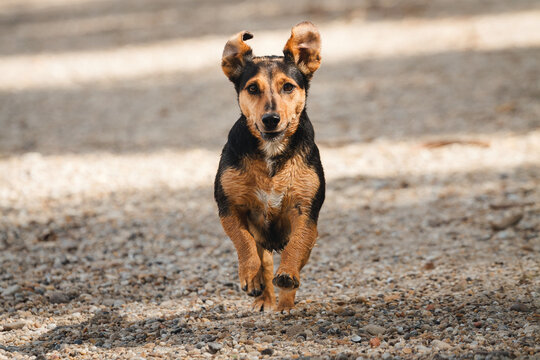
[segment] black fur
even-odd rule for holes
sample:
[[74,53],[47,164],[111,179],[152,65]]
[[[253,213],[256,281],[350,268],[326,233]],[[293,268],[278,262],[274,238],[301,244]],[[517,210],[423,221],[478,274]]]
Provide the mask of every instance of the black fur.
[[244,66],[242,74],[236,78],[230,79],[234,84],[237,94],[245,87],[246,83],[262,69],[268,69],[272,66],[277,66],[288,76],[294,79],[301,88],[306,90],[306,96],[309,86],[309,82],[305,75],[298,69],[294,63],[281,56],[268,56],[264,57],[259,57],[260,61],[256,63],[252,61],[247,61],[246,65]]
[[252,155],[263,157],[262,153],[258,148],[258,141],[251,133],[248,129],[245,116],[242,115],[233,126],[229,133],[227,142],[222,150],[221,157],[214,185],[214,197],[217,203],[220,218],[229,214],[229,205],[220,180],[221,176],[225,169],[232,167],[238,169],[241,167],[241,159],[247,156]]
[[[314,169],[319,179],[319,187],[312,201],[309,213],[310,220],[317,223],[320,210],[325,198],[325,182],[323,169],[320,159],[319,151],[314,141],[314,131],[305,108],[300,117],[298,128],[290,138],[286,150],[271,159],[273,164],[270,174],[271,178],[281,170],[288,160],[299,153],[305,160],[307,165]],[[259,140],[253,136],[249,130],[245,116],[241,115],[229,132],[228,140],[222,151],[214,186],[214,196],[217,203],[220,217],[229,215],[231,209],[221,183],[221,176],[227,168],[242,169],[242,159],[248,157],[252,159],[264,159],[266,155],[258,148]],[[270,57],[259,58],[261,62],[255,63],[250,61],[246,65],[242,74],[236,79],[232,79],[238,94],[244,88],[247,82],[261,70],[273,66],[277,66],[285,73],[296,81],[299,86],[307,91],[310,82],[289,59],[285,57],[270,56]],[[265,240],[261,245],[269,251],[282,251],[288,241],[292,226],[285,219],[271,221],[267,227],[259,230]],[[247,220],[251,214],[248,209],[245,214]]]
[[315,169],[319,179],[320,184],[314,197],[311,205],[310,212],[310,218],[317,223],[320,210],[323,204],[325,197],[325,181],[323,168],[320,159],[319,151],[317,146],[311,147],[311,152],[308,154],[307,159],[308,164]]
[[260,229],[262,238],[263,237],[264,241],[261,244],[262,247],[270,251],[281,252],[284,248],[288,242],[290,233],[291,232],[290,223],[283,224],[276,220],[274,220],[269,223],[267,228]]

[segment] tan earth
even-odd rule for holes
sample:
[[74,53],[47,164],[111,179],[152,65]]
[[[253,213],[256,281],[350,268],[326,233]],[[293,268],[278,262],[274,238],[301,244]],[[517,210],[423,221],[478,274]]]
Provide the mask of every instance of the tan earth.
[[[144,358],[297,359],[483,359],[534,358],[540,354],[540,7],[538,0],[232,1],[201,0],[0,0],[0,359],[140,359]],[[238,287],[236,253],[219,225],[212,187],[220,150],[239,112],[233,88],[218,67],[224,43],[233,34],[246,28],[256,35],[250,42],[256,54],[279,54],[292,25],[307,18],[319,26],[323,42],[323,65],[314,77],[308,103],[327,177],[327,197],[319,220],[320,237],[302,277],[296,309],[290,314],[252,312],[251,301]]]

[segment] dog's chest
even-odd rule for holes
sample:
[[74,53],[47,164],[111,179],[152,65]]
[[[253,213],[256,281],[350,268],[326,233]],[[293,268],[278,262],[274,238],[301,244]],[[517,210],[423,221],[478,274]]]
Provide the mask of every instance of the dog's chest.
[[270,177],[267,172],[264,172],[254,177],[253,185],[250,190],[250,196],[253,207],[261,210],[266,213],[278,213],[288,201],[288,188],[291,185],[280,177]]
[[299,205],[308,206],[318,186],[318,180],[315,174],[301,159],[293,158],[281,167],[277,173],[273,174],[269,171],[267,162],[263,160],[248,160],[241,169],[229,169],[223,174],[222,183],[230,203],[250,211],[250,212],[273,217]]
[[255,189],[255,195],[261,205],[265,210],[272,209],[277,209],[281,208],[282,203],[284,195],[284,192],[278,192],[272,189],[269,192],[261,189]]

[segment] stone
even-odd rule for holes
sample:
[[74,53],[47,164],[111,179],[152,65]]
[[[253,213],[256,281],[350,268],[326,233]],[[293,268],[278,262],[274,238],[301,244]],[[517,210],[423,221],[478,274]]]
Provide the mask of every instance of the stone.
[[364,331],[372,335],[375,335],[384,334],[386,330],[384,327],[377,325],[373,324],[369,324],[363,328]]
[[223,347],[223,345],[219,343],[213,342],[212,342],[208,344],[208,352],[212,353],[210,354],[215,354],[220,351]]
[[523,213],[518,213],[509,215],[498,221],[495,221],[491,222],[491,226],[494,231],[500,231],[516,225],[521,221],[523,217]]
[[26,324],[25,322],[21,321],[11,323],[3,324],[3,331],[8,331],[15,330],[23,328]]
[[55,291],[50,293],[47,296],[49,300],[50,303],[55,304],[69,303],[71,299],[68,295],[62,292]]
[[261,337],[261,341],[267,343],[271,343],[273,341],[273,337],[270,335],[263,335],[265,336]]
[[431,346],[436,349],[443,350],[447,350],[451,348],[451,345],[443,341],[438,340],[434,340],[431,342]]
[[516,303],[515,303],[511,306],[510,310],[521,312],[529,312],[529,308],[525,304],[518,302]]
[[286,330],[286,334],[290,337],[294,337],[304,332],[305,326],[298,324],[296,325],[291,326]]
[[3,297],[9,296],[14,294],[20,290],[20,286],[16,284],[11,286],[10,286],[3,290],[2,295]]

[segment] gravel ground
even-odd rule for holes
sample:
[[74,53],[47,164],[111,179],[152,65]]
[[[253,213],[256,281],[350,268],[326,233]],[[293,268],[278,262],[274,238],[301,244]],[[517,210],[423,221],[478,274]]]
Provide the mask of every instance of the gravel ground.
[[[538,1],[477,1],[321,2],[166,1],[5,0],[0,3],[0,152],[0,359],[278,358],[345,359],[370,358],[486,359],[537,358],[540,353],[540,9]],[[290,26],[307,17],[320,26],[323,42],[323,65],[314,78],[308,102],[328,180],[327,200],[321,212],[318,243],[304,272],[296,309],[289,314],[251,312],[251,300],[238,287],[236,251],[220,227],[211,184],[226,133],[238,115],[233,89],[218,68],[220,52],[228,36],[244,28],[254,31],[253,47],[278,51],[286,40]]]

